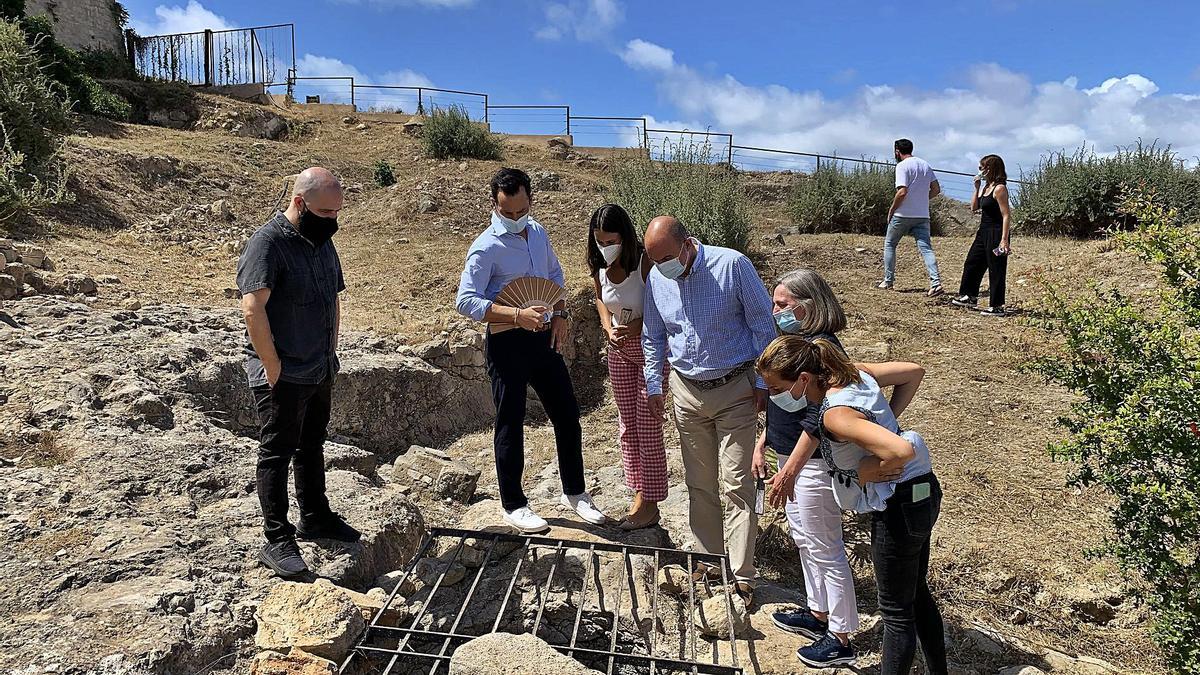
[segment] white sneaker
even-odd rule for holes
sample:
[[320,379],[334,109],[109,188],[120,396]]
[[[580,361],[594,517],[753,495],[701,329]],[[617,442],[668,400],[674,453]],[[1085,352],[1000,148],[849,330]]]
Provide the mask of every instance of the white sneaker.
[[537,515],[527,506],[516,509],[512,511],[505,511],[503,518],[504,521],[518,530],[524,533],[534,533],[546,531],[549,527],[547,521]]
[[609,520],[607,516],[600,511],[594,504],[590,496],[586,492],[575,496],[570,496],[563,494],[560,498],[560,504],[564,507],[573,511],[587,522],[596,525],[603,525],[607,524]]
[[892,290],[894,286],[893,282],[888,281],[884,280],[879,282],[875,287],[881,290]]

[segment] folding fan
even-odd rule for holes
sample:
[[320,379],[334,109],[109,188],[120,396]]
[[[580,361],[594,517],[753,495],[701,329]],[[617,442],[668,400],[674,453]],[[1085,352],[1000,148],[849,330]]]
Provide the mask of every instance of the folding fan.
[[[494,300],[494,304],[501,306],[522,309],[540,305],[550,308],[567,297],[567,292],[563,287],[548,279],[537,277],[520,277],[506,284]],[[495,333],[507,331],[517,327],[516,323],[506,322],[489,324],[490,332]]]

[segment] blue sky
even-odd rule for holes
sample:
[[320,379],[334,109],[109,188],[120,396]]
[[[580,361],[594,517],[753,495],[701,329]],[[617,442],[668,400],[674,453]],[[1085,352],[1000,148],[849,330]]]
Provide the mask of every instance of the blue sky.
[[145,34],[295,21],[301,75],[353,74],[376,83],[425,84],[490,93],[492,104],[571,104],[573,114],[648,116],[658,126],[733,132],[739,144],[849,155],[890,156],[890,140],[903,135],[915,140],[918,153],[947,168],[971,170],[980,154],[997,151],[1013,165],[1031,165],[1043,151],[1090,144],[1102,153],[1140,138],[1170,143],[1190,158],[1200,155],[1200,51],[1194,47],[1200,27],[1200,3],[1189,0],[1146,2],[1091,0],[960,2],[634,2],[630,0],[255,0],[125,0],[136,29]]

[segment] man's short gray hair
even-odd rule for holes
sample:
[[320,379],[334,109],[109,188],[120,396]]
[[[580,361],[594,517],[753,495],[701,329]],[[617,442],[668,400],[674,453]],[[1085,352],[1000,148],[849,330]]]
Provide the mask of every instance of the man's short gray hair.
[[805,335],[814,335],[822,333],[835,334],[844,329],[846,325],[846,317],[843,309],[828,283],[815,271],[805,268],[800,268],[783,274],[776,282],[775,287],[783,285],[787,291],[804,309],[804,315],[798,318],[800,325],[800,332]]

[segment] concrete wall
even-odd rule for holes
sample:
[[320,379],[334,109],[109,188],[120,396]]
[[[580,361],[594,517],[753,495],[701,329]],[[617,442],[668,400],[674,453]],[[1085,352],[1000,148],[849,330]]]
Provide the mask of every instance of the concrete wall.
[[82,49],[89,47],[107,49],[123,53],[124,49],[123,33],[112,14],[112,0],[26,0],[26,15],[48,15],[54,23],[56,37],[59,42],[71,48]]

